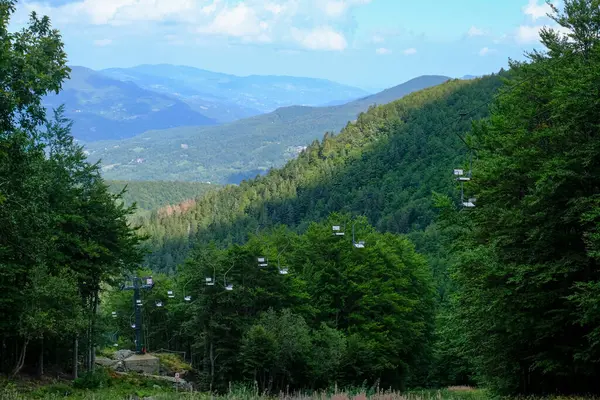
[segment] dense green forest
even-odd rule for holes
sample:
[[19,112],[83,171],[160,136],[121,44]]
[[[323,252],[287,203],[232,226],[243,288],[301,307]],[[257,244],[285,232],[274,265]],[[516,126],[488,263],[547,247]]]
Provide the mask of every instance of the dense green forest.
[[113,194],[120,194],[125,206],[130,207],[135,203],[137,209],[143,211],[155,210],[164,206],[181,203],[185,200],[194,199],[201,196],[211,190],[218,189],[220,185],[197,182],[167,181],[113,181],[107,180],[106,183]]
[[183,213],[176,207],[156,211],[148,218],[137,221],[151,237],[149,244],[153,251],[148,258],[148,266],[157,271],[171,271],[184,260],[193,242],[215,240],[221,244],[242,243],[257,229],[279,223],[303,230],[309,222],[321,220],[334,211],[352,212],[357,215],[365,215],[378,230],[396,233],[406,233],[426,230],[435,217],[431,195],[433,190],[449,194],[456,192],[451,170],[463,164],[467,153],[464,145],[456,135],[467,133],[472,126],[469,117],[459,118],[460,113],[476,108],[471,117],[476,119],[488,116],[487,104],[502,83],[498,75],[470,81],[456,80],[412,94],[398,101],[371,109],[360,115],[355,123],[351,123],[338,135],[326,134],[323,141],[315,141],[296,159],[291,161],[283,168],[270,171],[267,175],[210,193],[192,203],[186,202]]
[[[406,388],[472,384],[487,388],[495,395],[600,394],[596,379],[599,372],[600,302],[600,140],[600,3],[596,0],[565,0],[562,12],[553,6],[553,19],[570,33],[566,37],[545,28],[540,35],[546,50],[530,52],[528,62],[510,62],[510,70],[471,81],[454,80],[410,95],[394,103],[369,109],[336,135],[327,134],[283,167],[236,186],[228,186],[188,201],[135,217],[107,189],[96,168],[84,162],[81,150],[73,145],[68,123],[58,112],[55,121],[47,121],[38,100],[42,93],[58,89],[67,72],[59,34],[49,29],[48,19],[34,19],[22,34],[8,35],[5,30],[13,2],[0,0],[0,34],[5,83],[10,95],[26,86],[30,96],[0,96],[0,210],[1,360],[4,371],[39,370],[48,359],[65,369],[72,368],[82,341],[86,368],[92,368],[95,348],[133,346],[132,294],[118,289],[128,270],[141,264],[140,242],[147,234],[145,268],[137,271],[138,276],[154,275],[154,286],[142,293],[143,347],[183,352],[194,367],[201,390],[225,391],[232,383],[248,384],[266,392],[346,386]],[[453,169],[464,168],[464,197]],[[22,62],[24,54],[36,57],[34,72]],[[145,227],[139,232],[127,225],[127,219]]]

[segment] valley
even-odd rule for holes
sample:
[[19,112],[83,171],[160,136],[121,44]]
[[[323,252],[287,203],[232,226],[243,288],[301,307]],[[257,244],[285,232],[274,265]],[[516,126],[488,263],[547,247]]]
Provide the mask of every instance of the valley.
[[86,147],[91,161],[103,160],[103,175],[109,179],[128,180],[171,180],[213,182],[224,184],[237,183],[265,173],[270,169],[282,166],[287,161],[296,157],[303,148],[326,134],[336,132],[371,106],[388,103],[416,91],[445,82],[451,78],[443,76],[422,76],[376,94],[341,105],[326,107],[293,106],[279,109],[270,113],[214,127],[188,127],[165,130],[150,131],[126,140],[88,143]]
[[[490,61],[534,40],[494,35],[482,23],[523,23],[507,16],[515,6],[478,4],[494,17],[467,30],[439,23],[473,21],[470,9],[438,4],[444,18],[428,13],[418,24],[428,35],[368,31],[369,21],[385,21],[382,12],[405,24],[418,4],[388,5],[358,19],[357,8],[381,7],[381,2],[343,1],[311,6],[301,2],[259,4],[221,1],[204,4],[156,1],[156,8],[141,12],[138,3],[71,2],[43,5],[62,28],[53,30],[50,19],[32,11],[28,22],[15,10],[39,5],[0,0],[0,398],[11,400],[173,399],[316,400],[590,400],[600,395],[600,157],[600,8],[597,0],[567,0],[561,5],[531,1],[520,9],[529,23],[552,22],[554,28],[529,27],[540,37],[523,61],[509,58],[508,69]],[[119,54],[128,61],[166,58],[160,48],[168,36],[170,61],[202,48],[213,59],[244,55],[237,71],[282,70],[288,60],[349,82],[348,75],[368,71],[359,86],[374,87],[384,80],[375,74],[420,70],[413,79],[376,93],[324,79],[280,75],[226,74],[182,65],[139,63],[130,68],[68,67],[68,51],[94,44],[94,55]],[[146,36],[156,51],[150,58],[137,48],[96,35],[90,43],[75,39],[104,30]],[[443,27],[444,41],[427,48],[435,32],[428,24]],[[455,73],[460,79],[424,73],[434,69]],[[24,24],[21,31],[9,32],[13,22]],[[171,34],[175,28],[184,28],[185,38]],[[453,57],[433,51],[443,46]]]

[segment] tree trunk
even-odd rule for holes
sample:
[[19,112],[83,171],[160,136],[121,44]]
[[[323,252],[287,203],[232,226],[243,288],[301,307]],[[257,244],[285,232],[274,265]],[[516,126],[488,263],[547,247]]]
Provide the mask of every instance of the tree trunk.
[[73,354],[73,378],[74,380],[78,378],[78,350],[79,346],[78,337],[76,334],[74,341]]
[[42,336],[41,340],[41,344],[39,353],[38,364],[38,376],[41,377],[44,375],[44,337]]
[[90,370],[93,370],[95,366],[95,352],[96,348],[95,344],[96,328],[96,321],[97,313],[99,298],[99,293],[97,289],[94,293],[94,300],[92,314],[91,338],[90,345],[90,361],[91,365]]
[[26,338],[21,348],[20,354],[15,367],[12,373],[12,377],[15,377],[20,372],[24,365],[27,348],[29,342],[29,338]]
[[211,388],[213,387],[214,379],[214,371],[215,361],[213,351],[213,344],[211,340],[210,347],[210,354],[211,370],[210,374],[211,374],[210,382],[210,386]]

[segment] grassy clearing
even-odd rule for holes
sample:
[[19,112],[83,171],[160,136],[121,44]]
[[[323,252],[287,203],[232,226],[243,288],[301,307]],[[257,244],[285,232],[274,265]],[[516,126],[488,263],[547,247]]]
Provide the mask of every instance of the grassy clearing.
[[338,391],[334,390],[308,394],[293,393],[289,394],[282,393],[272,396],[261,394],[249,388],[241,387],[234,387],[225,395],[216,396],[209,393],[190,393],[178,392],[169,387],[159,386],[151,382],[136,382],[136,378],[132,378],[127,381],[112,383],[112,386],[94,389],[78,389],[66,383],[58,383],[33,390],[26,390],[10,384],[0,391],[0,400],[56,400],[60,399],[87,400],[149,399],[156,400],[297,400],[481,400],[489,398],[484,391],[472,389],[457,390],[453,388],[443,390],[417,391],[404,393],[381,391],[367,395],[364,391],[357,389],[349,391]]

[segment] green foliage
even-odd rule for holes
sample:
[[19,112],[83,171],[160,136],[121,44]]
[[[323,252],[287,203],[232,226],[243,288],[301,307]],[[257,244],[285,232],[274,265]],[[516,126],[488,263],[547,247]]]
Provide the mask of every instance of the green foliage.
[[137,209],[141,211],[151,211],[165,206],[178,204],[187,200],[195,199],[203,195],[208,191],[216,189],[220,187],[219,185],[196,182],[164,181],[106,181],[110,191],[115,195],[120,193],[125,190],[122,196],[122,200],[127,207],[131,206],[135,203]]
[[[42,102],[42,96],[59,89],[69,72],[59,33],[51,28],[49,19],[32,13],[28,25],[17,33],[8,33],[7,29],[15,1],[0,0],[0,85],[3,89],[0,95],[0,186],[3,200],[0,211],[0,332],[4,342],[0,353],[0,371],[17,375],[23,368],[36,369],[43,375],[46,355],[66,366],[78,355],[68,352],[75,338],[83,337],[87,355],[95,345],[98,298],[101,285],[140,261],[141,255],[138,249],[140,238],[127,222],[132,210],[117,204],[120,196],[111,195],[99,174],[99,168],[86,162],[82,148],[76,145],[70,133],[71,123],[63,117],[64,107],[55,110],[54,119],[47,118]],[[86,359],[88,369],[92,369],[93,361],[89,355]],[[28,352],[36,353],[38,357],[28,357]]]
[[107,370],[103,368],[97,368],[97,369],[83,373],[81,376],[73,381],[73,387],[76,389],[99,389],[104,388],[110,385],[111,378]]
[[[260,390],[275,391],[290,388],[323,388],[333,384],[356,385],[366,381],[401,388],[413,369],[426,358],[429,333],[433,324],[434,288],[430,271],[423,257],[417,254],[408,239],[390,234],[377,233],[365,218],[352,219],[343,215],[333,214],[324,222],[311,224],[304,234],[299,235],[282,226],[252,236],[245,244],[218,250],[213,244],[198,246],[173,280],[155,273],[155,287],[144,294],[144,323],[148,328],[148,347],[186,351],[199,372],[203,388],[224,390],[230,382],[256,382]],[[105,301],[107,314],[115,309],[120,317],[115,320],[115,327],[127,332],[131,303],[121,292],[115,292]],[[332,236],[332,224],[356,225],[356,232],[367,245],[362,250],[354,247],[350,236]],[[259,268],[256,261],[265,256],[267,265]],[[156,299],[161,299],[163,307],[152,307]],[[173,290],[174,298],[166,297],[167,290]],[[187,303],[182,296],[192,294],[192,299]],[[206,285],[208,277],[215,285]],[[231,283],[233,290],[224,290]],[[288,274],[281,274],[286,267]]]
[[540,36],[548,52],[533,51],[529,56],[531,63],[512,63],[512,78],[494,106],[490,121],[476,125],[473,134],[478,157],[474,163],[474,178],[467,191],[477,195],[477,208],[457,220],[464,229],[459,237],[455,271],[458,288],[454,314],[464,353],[475,366],[478,381],[498,393],[577,393],[596,392],[599,369],[597,299],[600,279],[596,248],[599,222],[598,197],[600,182],[600,148],[598,144],[600,105],[597,94],[597,84],[600,77],[600,3],[596,0],[566,0],[563,13],[555,9],[554,20],[572,33],[565,39],[552,30],[544,30]]

